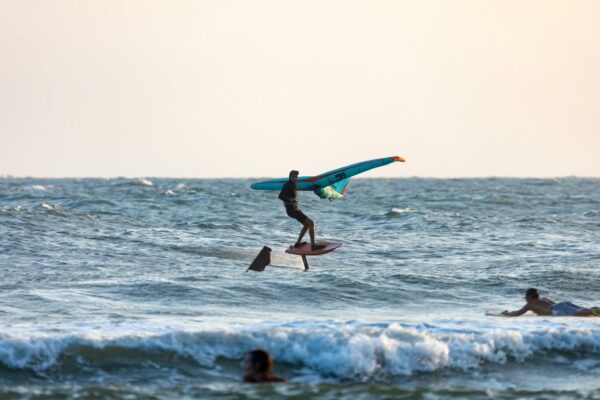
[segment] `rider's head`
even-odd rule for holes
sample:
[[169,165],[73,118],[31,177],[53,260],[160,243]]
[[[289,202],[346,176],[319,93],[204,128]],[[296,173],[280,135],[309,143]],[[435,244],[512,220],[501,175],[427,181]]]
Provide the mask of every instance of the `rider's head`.
[[530,288],[528,289],[527,290],[525,296],[526,301],[529,302],[539,299],[539,294],[537,289],[535,288]]
[[289,180],[293,182],[295,182],[297,180],[299,173],[297,170],[291,170],[289,174]]

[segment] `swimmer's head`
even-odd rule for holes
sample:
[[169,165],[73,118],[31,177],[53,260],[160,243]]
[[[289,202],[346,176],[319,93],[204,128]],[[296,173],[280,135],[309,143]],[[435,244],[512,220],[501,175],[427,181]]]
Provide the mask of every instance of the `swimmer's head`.
[[525,294],[525,298],[527,302],[532,301],[538,299],[539,299],[539,294],[537,289],[535,288],[528,288]]
[[272,374],[273,365],[273,361],[269,353],[264,350],[260,349],[256,349],[251,351],[246,354],[244,361],[244,366],[247,374],[254,374],[258,373],[263,374]]

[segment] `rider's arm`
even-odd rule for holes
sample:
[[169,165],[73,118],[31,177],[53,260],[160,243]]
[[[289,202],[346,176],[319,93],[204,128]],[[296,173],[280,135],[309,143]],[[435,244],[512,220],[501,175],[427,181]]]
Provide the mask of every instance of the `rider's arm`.
[[513,317],[519,316],[524,314],[528,311],[530,310],[529,306],[527,303],[526,305],[521,308],[521,309],[514,311],[508,311],[506,310],[502,312],[502,315],[506,316]]

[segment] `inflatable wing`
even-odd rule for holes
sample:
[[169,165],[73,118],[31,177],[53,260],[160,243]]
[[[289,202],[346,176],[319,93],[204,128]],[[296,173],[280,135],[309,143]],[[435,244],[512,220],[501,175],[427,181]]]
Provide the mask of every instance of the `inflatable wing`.
[[[306,176],[298,177],[297,182],[297,190],[312,191],[321,198],[332,201],[343,197],[350,178],[356,175],[378,167],[384,166],[393,162],[405,162],[404,158],[398,156],[388,157],[360,162],[330,171],[314,176]],[[288,181],[288,178],[277,178],[258,182],[251,184],[251,189],[262,190],[281,190],[284,183]]]

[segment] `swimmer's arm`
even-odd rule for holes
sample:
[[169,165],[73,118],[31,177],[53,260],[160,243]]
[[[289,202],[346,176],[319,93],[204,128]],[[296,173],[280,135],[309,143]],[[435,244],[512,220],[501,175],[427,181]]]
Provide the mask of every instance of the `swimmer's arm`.
[[512,317],[516,317],[524,314],[528,311],[530,310],[529,307],[530,306],[526,304],[526,305],[521,308],[521,309],[514,311],[510,311],[506,310],[502,312],[502,315]]

